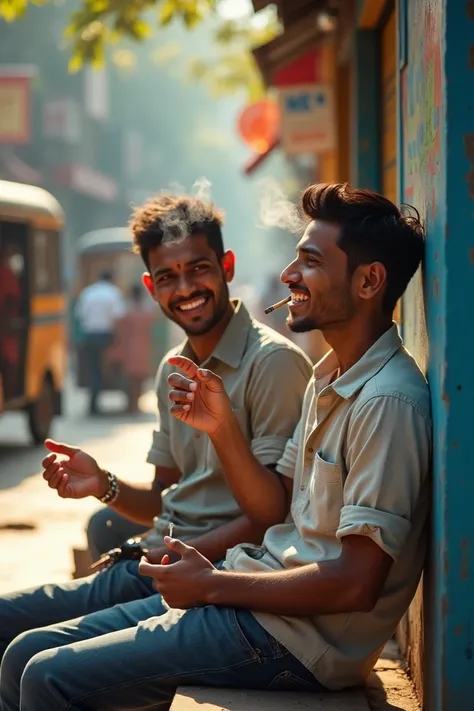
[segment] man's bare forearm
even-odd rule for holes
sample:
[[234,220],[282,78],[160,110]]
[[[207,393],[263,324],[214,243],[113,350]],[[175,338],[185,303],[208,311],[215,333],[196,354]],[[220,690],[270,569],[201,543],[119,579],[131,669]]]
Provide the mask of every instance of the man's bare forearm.
[[[153,518],[162,512],[162,500],[161,496],[163,489],[178,481],[180,477],[179,470],[160,466],[156,466],[154,479],[152,483],[140,484],[130,484],[120,479],[120,494],[118,498],[110,507],[127,518],[139,524],[152,527]],[[104,494],[108,484],[105,471]]]
[[227,550],[243,542],[257,545],[261,544],[266,528],[264,526],[253,523],[247,516],[243,515],[238,518],[211,531],[198,537],[186,541],[187,544],[195,548],[205,557],[212,562],[217,562],[224,559]]
[[291,570],[279,571],[272,573],[244,573],[217,571],[214,577],[213,588],[209,593],[207,603],[227,607],[240,607],[260,612],[292,616],[306,616],[320,614],[335,614],[345,612],[360,611],[367,605],[362,600],[362,589],[357,581],[348,578],[337,561],[330,561],[319,564],[313,564]]
[[258,461],[251,451],[248,443],[236,419],[232,417],[221,426],[215,434],[211,436],[211,440],[222,465],[224,473],[230,488],[241,509],[254,521],[261,525],[267,527],[284,521],[288,511],[289,503],[287,492],[278,476]]
[[118,499],[109,507],[138,524],[152,527],[153,522],[153,518],[161,513],[162,502],[161,497],[161,490],[151,483],[145,484],[130,484],[120,480],[120,493]]

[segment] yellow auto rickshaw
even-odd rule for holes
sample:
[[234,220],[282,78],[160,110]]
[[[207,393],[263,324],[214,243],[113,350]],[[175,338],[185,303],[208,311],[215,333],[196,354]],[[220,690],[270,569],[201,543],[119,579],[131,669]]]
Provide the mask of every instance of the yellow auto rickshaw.
[[0,180],[0,413],[9,410],[22,410],[27,414],[33,443],[40,443],[49,435],[53,416],[60,414],[66,355],[65,298],[62,286],[60,252],[61,231],[63,224],[63,211],[54,197],[46,191],[37,187]]

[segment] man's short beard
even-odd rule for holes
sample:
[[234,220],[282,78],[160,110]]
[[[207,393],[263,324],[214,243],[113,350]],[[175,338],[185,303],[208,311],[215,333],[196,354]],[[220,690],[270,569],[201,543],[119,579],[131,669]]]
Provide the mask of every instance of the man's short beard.
[[286,324],[289,329],[294,333],[307,333],[318,329],[317,325],[313,319],[309,318],[299,321],[292,320],[291,318],[288,318]]

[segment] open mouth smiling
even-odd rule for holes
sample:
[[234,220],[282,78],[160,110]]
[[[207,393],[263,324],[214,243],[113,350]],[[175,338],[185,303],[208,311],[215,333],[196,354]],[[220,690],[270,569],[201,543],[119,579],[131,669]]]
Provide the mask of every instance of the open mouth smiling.
[[305,302],[309,301],[309,296],[305,292],[299,291],[292,291],[292,298],[289,304],[290,307],[300,307],[305,304]]
[[204,309],[208,302],[210,297],[207,296],[203,297],[198,297],[181,303],[174,308],[182,314],[189,315],[195,315],[199,313]]

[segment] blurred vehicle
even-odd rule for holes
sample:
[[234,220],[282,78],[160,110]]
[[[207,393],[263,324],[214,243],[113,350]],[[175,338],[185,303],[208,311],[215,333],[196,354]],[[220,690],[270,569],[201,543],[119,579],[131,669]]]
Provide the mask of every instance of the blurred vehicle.
[[60,250],[64,215],[60,205],[53,196],[41,188],[0,180],[0,413],[9,410],[22,410],[26,412],[33,441],[40,444],[49,435],[53,416],[60,414],[66,356],[65,297],[62,284]]
[[[76,249],[78,282],[76,288],[76,296],[87,286],[95,282],[103,271],[111,271],[114,276],[114,282],[124,293],[127,298],[133,286],[141,282],[144,266],[140,258],[132,252],[132,240],[127,227],[98,229],[85,234],[78,240]],[[149,299],[149,307],[156,315],[152,330],[152,338],[153,344],[149,360],[150,364],[149,371],[150,377],[154,375],[161,359],[169,348],[169,331],[166,319],[162,316],[153,301],[144,293],[145,298]],[[127,392],[127,381],[119,363],[110,361],[104,374],[103,389]],[[88,382],[86,367],[87,363],[81,344],[81,333],[80,324],[74,319],[73,334],[77,357],[77,385],[84,389]]]

